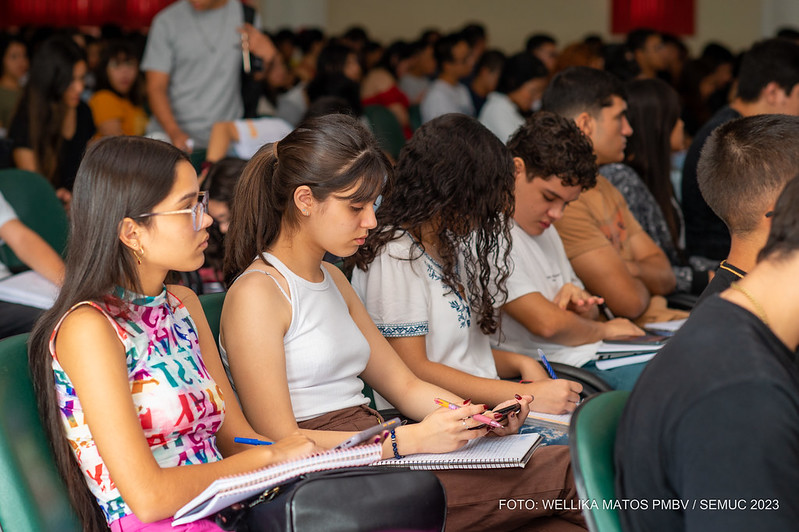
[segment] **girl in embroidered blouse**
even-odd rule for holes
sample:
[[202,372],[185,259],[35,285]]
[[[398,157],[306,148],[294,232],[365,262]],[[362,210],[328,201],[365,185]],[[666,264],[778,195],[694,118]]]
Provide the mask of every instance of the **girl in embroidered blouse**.
[[[376,223],[373,203],[391,188],[391,167],[370,133],[355,118],[339,114],[309,119],[277,144],[264,145],[245,168],[234,195],[225,266],[226,279],[230,285],[222,313],[220,341],[223,358],[247,419],[257,431],[281,438],[299,429],[325,448],[332,447],[359,430],[375,425],[380,418],[362,394],[360,377],[408,417],[421,422],[400,426],[384,444],[384,457],[425,452],[438,453],[452,451],[489,432],[470,417],[485,411],[487,406],[473,403],[414,375],[376,327],[344,275],[337,267],[322,261],[325,251],[340,257],[354,255]],[[477,525],[495,529],[515,529],[552,512],[498,512],[498,500],[523,493],[527,499],[575,498],[565,446],[540,448],[524,470],[469,470],[436,472],[447,492],[448,526],[456,530]],[[519,402],[522,410],[503,427],[493,429],[494,435],[516,434],[528,412],[530,395],[518,395],[498,406]],[[553,517],[568,528],[582,523],[579,512],[566,512]],[[436,407],[436,397],[462,406],[456,410]]]
[[[304,435],[290,434],[274,445],[250,447],[233,442],[235,436],[265,439],[248,425],[230,388],[198,298],[187,288],[163,285],[169,270],[192,271],[202,265],[211,220],[200,197],[196,172],[181,151],[165,143],[137,137],[110,137],[92,145],[82,161],[75,184],[65,281],[55,305],[39,320],[30,340],[30,362],[40,410],[58,465],[84,530],[127,530],[146,522],[148,530],[170,530],[171,516],[218,477],[245,472],[282,460],[312,452],[316,447]],[[219,530],[212,521],[203,521],[196,530]]]
[[385,195],[377,214],[377,227],[356,256],[353,284],[375,322],[404,362],[419,377],[480,402],[495,405],[510,393],[534,395],[533,410],[559,414],[575,410],[582,385],[565,379],[550,379],[538,361],[521,354],[491,348],[488,336],[499,329],[497,303],[507,298],[508,257],[514,192],[513,160],[505,145],[476,120],[461,114],[448,114],[424,124],[404,148],[397,163],[397,185]]

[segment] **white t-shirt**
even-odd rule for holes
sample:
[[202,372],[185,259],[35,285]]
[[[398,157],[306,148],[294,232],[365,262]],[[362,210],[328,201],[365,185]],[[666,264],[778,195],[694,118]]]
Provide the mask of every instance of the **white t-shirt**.
[[441,115],[448,113],[462,113],[471,116],[475,116],[475,112],[469,91],[463,84],[458,83],[454,86],[440,79],[438,79],[432,83],[420,105],[420,109],[422,122],[427,122]]
[[[513,264],[513,270],[507,281],[508,301],[512,301],[528,294],[537,292],[547,299],[551,301],[565,283],[571,283],[582,288],[583,284],[574,272],[567,257],[561,240],[554,226],[550,226],[540,236],[531,236],[513,222],[511,231],[512,243],[510,258]],[[506,313],[502,314],[502,342],[499,341],[499,333],[492,337],[491,344],[496,348],[524,354],[538,358],[537,349],[541,348],[546,354],[548,360],[580,367],[592,359],[596,353],[599,342],[576,346],[566,346],[552,343],[532,333],[523,325],[512,318]]]
[[494,133],[503,143],[507,143],[509,138],[520,126],[524,124],[524,118],[519,112],[516,106],[505,93],[493,92],[488,95],[487,99],[480,112],[479,116],[479,120],[483,125]]
[[265,144],[281,140],[293,130],[292,126],[282,118],[262,117],[264,118],[235,120],[233,123],[238,134],[239,140],[231,143],[231,147],[237,157],[248,160]]
[[[476,376],[494,379],[498,378],[488,336],[482,333],[471,312],[468,302],[442,282],[440,265],[431,257],[422,251],[409,234],[404,233],[401,237],[388,243],[365,272],[356,268],[353,273],[352,284],[381,333],[388,338],[401,337],[424,336],[426,351],[428,359]],[[390,405],[376,395],[377,408],[384,408]]]
[[[1,227],[10,221],[18,218],[14,210],[1,193],[0,194],[0,227]],[[0,262],[0,279],[4,278],[10,275],[10,272],[6,266],[6,265]],[[4,244],[1,238],[0,240],[0,245]]]

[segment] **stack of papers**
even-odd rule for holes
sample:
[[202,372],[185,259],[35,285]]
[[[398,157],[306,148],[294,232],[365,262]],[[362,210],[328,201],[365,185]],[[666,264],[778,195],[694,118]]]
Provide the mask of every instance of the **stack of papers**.
[[43,309],[47,309],[51,308],[59,292],[59,287],[52,283],[36,272],[31,270],[5,278],[0,281],[0,301],[4,301]]

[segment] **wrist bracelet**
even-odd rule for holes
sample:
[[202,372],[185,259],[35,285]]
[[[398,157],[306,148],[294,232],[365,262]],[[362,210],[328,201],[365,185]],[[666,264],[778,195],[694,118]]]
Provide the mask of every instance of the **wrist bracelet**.
[[398,449],[396,437],[395,430],[391,430],[390,432],[393,452],[395,459],[401,459],[405,457],[401,455],[400,455],[398,451]]

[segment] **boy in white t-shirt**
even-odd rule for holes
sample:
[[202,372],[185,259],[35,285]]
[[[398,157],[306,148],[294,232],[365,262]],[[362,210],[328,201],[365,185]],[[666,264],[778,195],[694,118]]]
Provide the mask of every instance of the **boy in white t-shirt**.
[[644,364],[638,364],[606,371],[597,370],[593,362],[599,341],[610,337],[644,334],[641,330],[627,319],[619,318],[604,322],[598,320],[598,306],[603,300],[588,293],[570,265],[560,238],[552,224],[561,217],[566,206],[595,185],[597,170],[591,142],[570,120],[548,112],[538,112],[510,138],[508,146],[514,156],[515,176],[515,206],[511,254],[513,269],[507,281],[508,298],[502,308],[502,330],[493,337],[494,348],[535,356],[538,348],[542,348],[550,360],[585,368],[598,374],[616,388],[631,389]]

